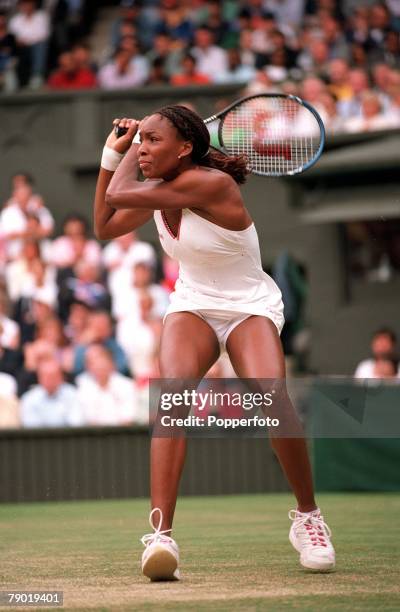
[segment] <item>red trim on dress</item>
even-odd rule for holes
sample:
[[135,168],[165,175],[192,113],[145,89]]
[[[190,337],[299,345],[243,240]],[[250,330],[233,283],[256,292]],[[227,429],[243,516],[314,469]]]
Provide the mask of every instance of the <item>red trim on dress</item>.
[[168,232],[173,239],[178,240],[179,240],[181,225],[183,213],[183,211],[181,211],[181,216],[179,222],[177,231],[177,235],[175,236],[167,221],[164,210],[161,210],[161,216],[164,224]]

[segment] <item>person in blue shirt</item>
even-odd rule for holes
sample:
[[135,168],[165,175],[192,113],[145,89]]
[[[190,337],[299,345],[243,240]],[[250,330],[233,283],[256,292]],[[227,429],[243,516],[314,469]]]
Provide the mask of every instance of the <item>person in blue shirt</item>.
[[37,372],[38,384],[21,396],[21,423],[23,427],[32,428],[80,426],[84,424],[83,412],[79,402],[77,390],[73,385],[64,382],[63,374],[59,364],[54,358],[45,358],[39,363]]
[[73,370],[75,376],[83,372],[85,368],[85,360],[86,352],[89,346],[94,343],[100,343],[111,352],[117,371],[124,375],[129,375],[129,369],[128,360],[123,350],[114,338],[113,333],[112,319],[109,313],[101,310],[92,312],[89,316],[87,330],[82,343],[75,348]]

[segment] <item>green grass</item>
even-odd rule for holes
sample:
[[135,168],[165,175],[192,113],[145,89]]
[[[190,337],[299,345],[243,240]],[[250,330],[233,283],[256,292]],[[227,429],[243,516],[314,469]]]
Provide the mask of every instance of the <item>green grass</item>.
[[318,499],[333,533],[337,556],[337,571],[330,574],[312,574],[301,569],[297,554],[288,542],[288,510],[293,504],[293,498],[285,493],[264,495],[180,498],[177,510],[175,536],[180,546],[182,581],[178,583],[150,583],[140,575],[139,562],[142,547],[138,539],[149,530],[147,523],[148,505],[147,500],[126,500],[0,505],[0,590],[19,589],[64,590],[64,609],[129,610],[280,610],[400,610],[400,496],[395,494],[320,494]]

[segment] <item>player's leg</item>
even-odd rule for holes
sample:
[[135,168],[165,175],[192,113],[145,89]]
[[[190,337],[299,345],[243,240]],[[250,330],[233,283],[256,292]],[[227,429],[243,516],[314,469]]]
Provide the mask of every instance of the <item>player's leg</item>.
[[[315,502],[311,468],[306,444],[300,423],[288,397],[284,383],[285,375],[285,365],[282,347],[277,330],[273,322],[265,317],[251,316],[234,328],[228,338],[226,345],[233,367],[240,378],[259,379],[262,387],[262,379],[273,379],[277,381],[278,397],[280,401],[274,408],[275,415],[279,418],[280,414],[284,417],[286,430],[296,437],[288,437],[270,436],[271,443],[296,497],[298,504],[297,510],[291,511],[289,516],[293,521],[290,537],[292,544],[299,551],[302,565],[310,569],[321,570],[331,570],[335,563],[334,551],[330,541],[330,531],[320,514]],[[271,383],[266,381],[266,386],[270,387]]]
[[[271,320],[265,317],[251,316],[236,327],[229,336],[227,342],[227,350],[236,373],[240,378],[273,379],[278,380],[277,386],[282,387],[285,379],[285,364],[283,352],[279,336],[276,327]],[[306,445],[304,438],[293,438],[271,437],[271,444],[279,460],[297,499],[299,510],[304,512],[314,510],[316,506],[314,496],[311,468]],[[284,402],[286,408],[287,396],[282,397],[284,392],[280,387],[278,395]],[[296,416],[293,408],[293,428],[298,426]],[[280,408],[279,403],[276,407],[278,413]]]
[[[180,477],[182,472],[186,449],[186,441],[181,430],[178,435],[167,437],[153,435],[151,446],[151,497],[152,511],[149,522],[155,531],[143,537],[142,541],[146,548],[142,557],[142,572],[152,580],[179,579],[179,548],[175,541],[170,537]],[[219,355],[219,345],[214,331],[203,319],[191,313],[183,312],[168,315],[163,330],[160,351],[160,371],[162,379],[166,380],[166,388],[174,392],[178,391],[186,379],[201,379],[217,359]]]
[[[201,379],[218,358],[219,354],[219,346],[215,333],[207,323],[197,315],[187,312],[169,314],[165,321],[161,340],[160,353],[160,373],[162,379],[173,380],[177,381],[174,386],[177,390],[180,381],[187,379]],[[178,437],[153,437],[151,445],[151,495],[152,507],[159,507],[163,513],[162,530],[171,529],[180,476],[182,471],[185,456],[186,440],[182,435]]]

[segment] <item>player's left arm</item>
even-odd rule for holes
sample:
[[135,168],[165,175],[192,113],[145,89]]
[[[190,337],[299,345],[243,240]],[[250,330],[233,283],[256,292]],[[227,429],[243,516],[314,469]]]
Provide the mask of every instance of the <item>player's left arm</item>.
[[108,205],[115,209],[149,209],[154,210],[161,209],[208,208],[212,205],[222,200],[228,199],[230,193],[235,187],[234,181],[228,174],[221,172],[210,172],[200,169],[191,169],[184,172],[171,181],[150,180],[143,182],[138,181],[132,182],[129,188],[119,189],[108,188],[105,200]]

